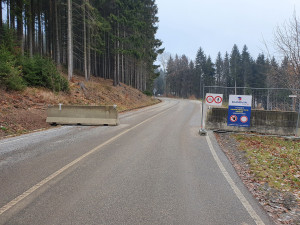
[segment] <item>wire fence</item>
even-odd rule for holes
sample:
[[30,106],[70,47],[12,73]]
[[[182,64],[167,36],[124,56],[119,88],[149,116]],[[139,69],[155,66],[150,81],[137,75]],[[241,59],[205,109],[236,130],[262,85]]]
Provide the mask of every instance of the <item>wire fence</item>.
[[252,95],[252,108],[255,109],[265,110],[282,111],[294,111],[298,112],[300,105],[300,89],[273,88],[262,88],[240,87],[235,87],[213,86],[203,86],[203,97],[205,98],[206,93],[210,93],[223,94],[223,105],[228,105],[229,95]]

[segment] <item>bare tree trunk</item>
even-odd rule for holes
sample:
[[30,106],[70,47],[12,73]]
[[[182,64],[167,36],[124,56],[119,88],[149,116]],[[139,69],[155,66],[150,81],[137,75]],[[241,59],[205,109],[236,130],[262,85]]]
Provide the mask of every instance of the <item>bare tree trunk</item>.
[[32,50],[32,54],[34,53],[35,49],[35,11],[33,5],[33,0],[31,0],[31,24],[30,23],[31,29],[31,31],[32,35],[31,33]]
[[[120,85],[120,40],[119,42],[120,36],[120,29],[119,20],[117,23],[117,38],[118,36],[117,45],[117,52],[118,50],[117,57],[117,85]],[[119,16],[119,8],[118,10],[118,18]]]
[[17,6],[16,10],[17,20],[17,36],[19,44],[19,45],[21,49],[22,54],[24,54],[24,46],[23,29],[23,14],[22,16],[23,8],[23,0],[17,0]]
[[15,29],[15,1],[10,0],[10,27],[11,29]]
[[40,55],[43,55],[43,40],[42,31],[41,16],[42,16],[41,13],[42,15],[41,10],[41,2],[39,2],[39,6],[38,19],[38,41],[39,51]]
[[10,7],[9,0],[7,0],[7,27],[10,27]]
[[2,0],[0,0],[0,41],[3,33],[2,29],[3,29],[2,14]]
[[32,29],[33,31],[32,22],[32,14],[31,3],[27,3],[26,12],[27,10],[27,16],[28,22],[27,20],[28,34],[28,45],[29,51],[29,55],[32,59],[33,53],[33,34]]
[[68,0],[68,80],[70,80],[72,78],[73,74],[73,51],[72,34],[72,0]]
[[61,60],[60,55],[61,57],[60,47],[59,34],[59,30],[58,17],[59,15],[57,11],[58,11],[58,7],[57,0],[56,0],[54,4],[55,10],[55,30],[56,46],[56,63],[58,68],[62,67],[61,66]]
[[84,51],[83,49],[84,57],[84,69],[85,79],[88,80],[88,76],[87,61],[87,36],[86,19],[86,0],[84,0],[83,3],[82,9],[83,11],[83,43]]
[[[113,84],[115,86],[117,86],[117,55],[118,54],[114,53],[114,69]],[[114,45],[114,49],[116,49],[116,42]]]
[[[87,74],[89,80],[91,76],[91,32],[90,34],[91,30],[89,23],[87,23],[87,38],[86,36],[87,40]],[[88,0],[85,1],[88,3],[89,3]],[[89,13],[89,12],[90,11],[86,12]]]

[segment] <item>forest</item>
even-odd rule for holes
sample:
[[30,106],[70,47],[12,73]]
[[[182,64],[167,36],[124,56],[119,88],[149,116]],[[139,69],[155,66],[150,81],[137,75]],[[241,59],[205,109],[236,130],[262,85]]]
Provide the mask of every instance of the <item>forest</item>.
[[[150,90],[157,75],[154,70],[158,67],[154,63],[158,55],[165,50],[161,48],[162,42],[154,37],[158,28],[157,6],[154,0],[30,0],[0,0],[0,39],[1,43],[0,52],[0,82],[11,89],[21,89],[24,85],[45,86],[45,82],[52,83],[62,79],[57,76],[54,80],[52,76],[54,70],[53,66],[60,70],[65,68],[68,72],[68,80],[72,79],[73,73],[82,74],[88,81],[92,75],[108,79],[112,79],[115,86],[120,85],[121,82],[143,91]],[[50,72],[45,70],[44,65],[49,65]],[[65,82],[58,86],[65,86]]]
[[[262,88],[267,86],[267,72],[271,64],[276,64],[274,57],[271,62],[266,58],[264,54],[260,54],[255,60],[251,57],[246,44],[243,48],[241,54],[236,44],[234,45],[230,54],[226,52],[224,56],[219,52],[215,61],[212,60],[210,56],[205,54],[204,50],[200,47],[197,52],[195,60],[190,60],[184,55],[180,56],[176,55],[175,57],[170,56],[167,62],[166,79],[165,92],[180,97],[189,98],[190,96],[201,97],[203,86],[242,87],[255,87]],[[276,84],[274,83],[275,86],[280,87],[280,83]]]

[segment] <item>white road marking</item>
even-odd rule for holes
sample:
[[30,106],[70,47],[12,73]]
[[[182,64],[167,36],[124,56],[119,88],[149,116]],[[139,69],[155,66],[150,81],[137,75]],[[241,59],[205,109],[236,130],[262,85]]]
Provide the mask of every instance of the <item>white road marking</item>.
[[35,191],[47,183],[51,180],[55,178],[74,165],[78,163],[84,159],[85,158],[99,150],[103,147],[111,143],[120,137],[147,122],[151,120],[172,109],[175,105],[174,105],[169,108],[157,114],[130,128],[113,137],[105,142],[96,147],[90,151],[79,157],[73,161],[63,167],[46,178],[23,193],[2,207],[0,209],[0,215],[1,215],[8,210],[19,203],[21,201],[27,197]]
[[264,223],[261,218],[260,218],[247,200],[239,189],[234,182],[225,168],[219,158],[214,148],[208,135],[207,134],[206,138],[211,152],[215,161],[216,161],[219,168],[224,176],[236,195],[243,205],[249,214],[253,219],[257,225],[264,225]]

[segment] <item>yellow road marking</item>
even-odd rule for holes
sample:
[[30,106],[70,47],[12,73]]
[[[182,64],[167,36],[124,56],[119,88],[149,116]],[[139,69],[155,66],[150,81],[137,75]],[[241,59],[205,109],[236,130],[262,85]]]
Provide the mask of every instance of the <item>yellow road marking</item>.
[[255,222],[258,225],[264,225],[264,223],[261,218],[260,218],[247,200],[239,189],[234,182],[225,168],[219,158],[214,148],[208,135],[207,134],[206,138],[211,152],[213,156],[213,157],[222,173],[233,190],[236,195],[243,205],[249,214]]
[[147,122],[164,113],[165,113],[174,107],[175,105],[157,114],[130,128],[113,137],[90,151],[79,157],[65,166],[60,169],[49,176],[23,193],[2,207],[0,209],[0,215],[1,215],[8,210],[19,203],[21,201],[38,189],[71,167],[90,155],[94,153],[106,145],[110,144],[111,143],[120,137]]

